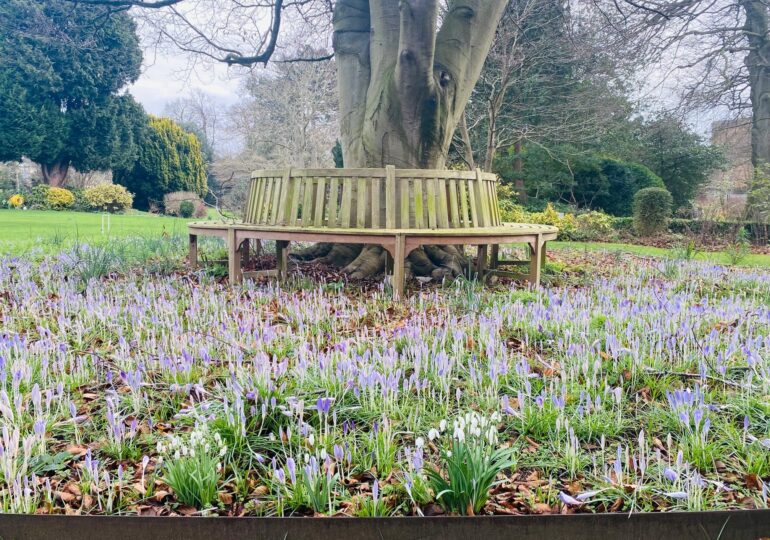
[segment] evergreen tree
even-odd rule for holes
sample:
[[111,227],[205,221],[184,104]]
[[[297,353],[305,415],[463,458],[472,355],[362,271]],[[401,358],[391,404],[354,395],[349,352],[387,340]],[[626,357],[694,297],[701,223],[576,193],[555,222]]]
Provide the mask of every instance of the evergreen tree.
[[40,164],[45,180],[52,185],[63,185],[71,165],[81,171],[103,170],[124,165],[136,155],[133,124],[142,119],[143,112],[129,95],[119,95],[119,91],[138,78],[142,59],[134,21],[125,13],[114,13],[107,7],[82,6],[62,0],[4,0],[0,5],[0,160],[18,160],[25,156]]
[[125,186],[129,191],[135,194],[135,207],[145,209],[149,208],[151,203],[160,204],[165,194],[178,191],[192,191],[203,197],[207,192],[207,181],[206,164],[200,140],[196,135],[185,130],[170,119],[150,116],[146,126],[141,133],[138,158],[130,167],[115,169],[114,181]]

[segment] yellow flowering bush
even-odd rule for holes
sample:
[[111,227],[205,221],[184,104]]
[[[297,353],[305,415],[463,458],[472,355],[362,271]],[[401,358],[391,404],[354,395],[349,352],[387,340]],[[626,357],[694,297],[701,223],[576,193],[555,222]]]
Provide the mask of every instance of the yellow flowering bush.
[[70,191],[66,189],[57,187],[52,187],[47,190],[46,197],[46,204],[49,208],[58,210],[70,208],[74,204],[75,200],[74,194]]
[[9,206],[13,208],[18,208],[22,207],[24,203],[24,199],[22,195],[18,194],[14,194],[16,195],[11,196],[9,200],[8,201]]
[[116,184],[102,184],[85,189],[84,196],[88,204],[91,209],[112,212],[124,211],[131,208],[133,201],[133,196],[124,186]]
[[576,217],[572,214],[566,214],[560,215],[549,202],[546,209],[541,212],[529,214],[530,222],[540,224],[550,225],[558,227],[563,235],[568,237],[577,229],[578,225]]

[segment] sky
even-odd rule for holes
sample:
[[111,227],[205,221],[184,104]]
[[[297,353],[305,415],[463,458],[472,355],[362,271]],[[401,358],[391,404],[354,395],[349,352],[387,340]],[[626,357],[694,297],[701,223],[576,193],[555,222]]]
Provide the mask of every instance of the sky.
[[149,114],[162,115],[167,104],[179,98],[184,97],[193,89],[197,88],[205,92],[222,105],[229,106],[238,101],[239,79],[239,72],[222,65],[198,65],[191,70],[185,55],[173,51],[166,53],[146,48],[142,74],[137,82],[129,88],[130,92],[144,107]]

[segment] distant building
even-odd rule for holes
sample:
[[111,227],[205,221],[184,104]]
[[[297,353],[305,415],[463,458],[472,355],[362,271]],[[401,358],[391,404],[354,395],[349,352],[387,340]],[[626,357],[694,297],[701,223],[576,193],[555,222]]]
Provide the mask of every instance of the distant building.
[[753,174],[753,167],[751,161],[751,119],[746,117],[736,119],[714,122],[712,126],[712,133],[711,142],[722,149],[727,159],[726,168],[713,173],[711,179],[702,189],[696,201],[696,206],[704,217],[711,218],[725,218],[741,216],[745,210],[747,193]]

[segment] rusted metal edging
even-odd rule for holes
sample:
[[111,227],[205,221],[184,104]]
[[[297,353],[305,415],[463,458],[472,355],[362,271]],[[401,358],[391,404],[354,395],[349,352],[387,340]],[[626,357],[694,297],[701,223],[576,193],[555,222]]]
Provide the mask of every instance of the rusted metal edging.
[[751,510],[727,512],[677,513],[602,514],[474,517],[390,518],[353,519],[347,518],[202,518],[0,515],[0,539],[5,540],[147,540],[157,538],[167,540],[258,540],[331,539],[359,540],[366,539],[389,540],[427,539],[448,540],[534,539],[607,540],[616,538],[627,540],[659,540],[666,539],[689,540],[744,540],[770,537],[770,510]]

